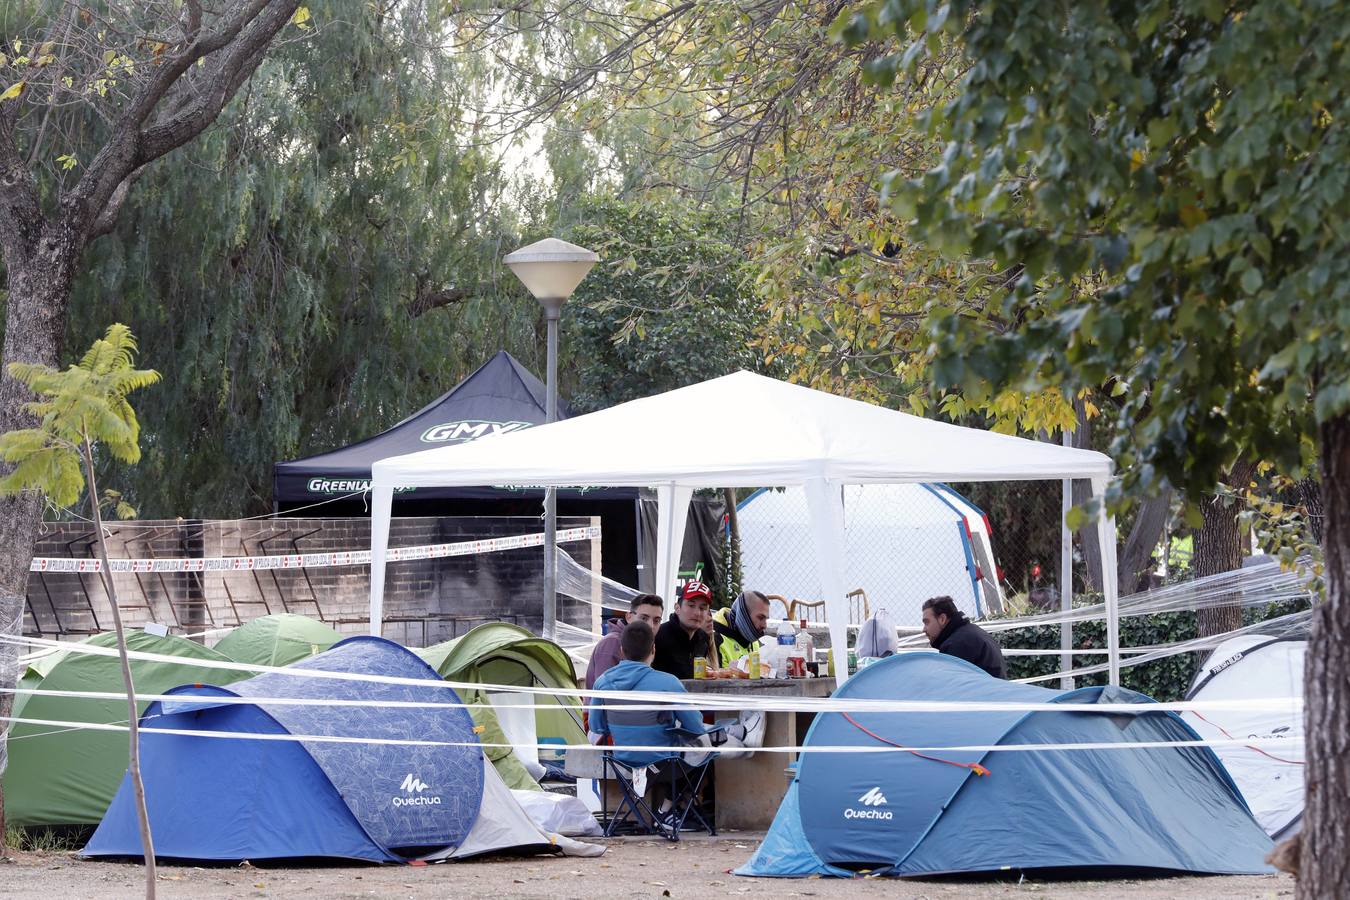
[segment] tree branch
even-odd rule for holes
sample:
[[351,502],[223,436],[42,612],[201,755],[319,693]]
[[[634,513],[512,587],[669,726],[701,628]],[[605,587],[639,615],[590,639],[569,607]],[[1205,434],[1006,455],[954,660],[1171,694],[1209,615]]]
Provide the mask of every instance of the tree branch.
[[406,307],[409,318],[415,319],[433,310],[457,304],[474,296],[482,291],[480,287],[466,288],[452,288],[437,290],[427,288],[420,277],[416,293]]
[[217,117],[224,106],[259,65],[273,37],[292,17],[301,0],[254,0],[254,4],[266,6],[245,28],[236,30],[237,38],[226,47],[222,58],[212,66],[210,74],[203,79],[202,91],[167,117],[142,130],[138,158],[140,165],[152,161],[197,136]]
[[[273,37],[291,19],[301,0],[247,0],[222,23],[161,64],[115,123],[112,136],[85,170],[85,174],[62,203],[64,218],[87,239],[94,220],[102,220],[102,213],[116,192],[135,170],[193,139],[214,120],[245,79],[256,69]],[[164,96],[199,61],[220,50],[225,54],[199,80],[202,90],[188,109],[163,124],[142,128]]]
[[129,193],[130,188],[144,171],[144,167],[139,167],[129,175],[117,186],[90,228],[87,239],[91,241],[96,238],[108,233],[114,228],[121,209]]

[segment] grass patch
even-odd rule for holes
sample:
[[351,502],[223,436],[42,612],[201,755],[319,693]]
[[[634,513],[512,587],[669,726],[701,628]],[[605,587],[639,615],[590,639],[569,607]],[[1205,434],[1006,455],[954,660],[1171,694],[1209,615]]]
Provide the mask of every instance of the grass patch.
[[75,851],[82,847],[86,836],[81,829],[41,827],[31,827],[10,826],[5,829],[5,847],[25,852],[48,852],[57,853]]

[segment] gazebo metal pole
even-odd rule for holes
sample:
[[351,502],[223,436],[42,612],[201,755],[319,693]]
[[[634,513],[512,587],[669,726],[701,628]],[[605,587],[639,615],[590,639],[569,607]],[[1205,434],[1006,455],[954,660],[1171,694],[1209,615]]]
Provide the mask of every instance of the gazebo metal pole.
[[[1061,672],[1065,673],[1061,679],[1061,689],[1072,690],[1075,682],[1074,677],[1068,673],[1072,671],[1073,663],[1073,633],[1072,624],[1067,620],[1072,608],[1073,594],[1072,571],[1072,535],[1067,524],[1067,516],[1072,506],[1073,479],[1064,479],[1062,483],[1062,511],[1060,523],[1061,536],[1060,581],[1061,610],[1065,618],[1061,623]],[[1066,429],[1062,433],[1062,442],[1065,447],[1072,447],[1072,432]]]

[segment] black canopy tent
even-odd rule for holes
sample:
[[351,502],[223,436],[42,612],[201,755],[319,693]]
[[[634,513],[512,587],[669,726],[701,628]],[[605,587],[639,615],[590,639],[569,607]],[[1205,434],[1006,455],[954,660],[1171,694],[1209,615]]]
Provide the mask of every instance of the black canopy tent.
[[[380,434],[340,449],[274,465],[274,510],[281,514],[303,510],[306,516],[351,517],[369,515],[368,499],[361,494],[369,488],[372,463],[377,460],[545,423],[546,386],[508,353],[501,350],[458,385],[417,412]],[[558,516],[600,516],[602,531],[602,573],[609,578],[636,587],[640,550],[637,488],[601,488],[557,491]],[[517,490],[484,486],[461,488],[419,488],[396,494],[393,511],[395,516],[541,516],[543,490]],[[559,418],[571,417],[567,405],[559,401]]]

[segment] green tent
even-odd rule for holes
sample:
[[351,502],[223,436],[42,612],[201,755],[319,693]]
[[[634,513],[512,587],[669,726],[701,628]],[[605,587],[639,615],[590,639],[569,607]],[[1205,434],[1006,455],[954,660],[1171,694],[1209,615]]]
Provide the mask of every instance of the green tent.
[[[571,659],[561,647],[518,626],[506,623],[487,623],[476,627],[463,636],[416,652],[448,681],[528,687],[576,688],[577,680]],[[540,743],[559,741],[568,744],[586,743],[578,699],[539,693],[533,695],[536,703],[547,706],[535,711],[536,733]],[[484,748],[509,787],[517,789],[538,789],[538,785],[509,748]],[[497,717],[489,706],[470,709],[476,725],[481,728],[480,738],[486,744],[499,744],[507,742]],[[462,691],[466,703],[488,703],[484,691]]]
[[233,629],[215,645],[214,650],[236,662],[269,666],[285,666],[310,657],[327,649],[343,638],[340,634],[322,622],[297,614],[273,614],[256,618]]
[[[42,724],[15,723],[9,738],[9,764],[4,776],[5,810],[9,823],[17,825],[77,825],[98,824],[121,782],[128,762],[128,739],[125,731],[88,730]],[[251,673],[191,665],[191,660],[231,661],[226,657],[182,637],[149,635],[140,630],[127,631],[128,649],[182,658],[185,664],[131,660],[131,667],[137,694],[159,694],[175,686],[192,683],[225,684],[246,677]],[[119,657],[63,652],[40,682],[41,689],[49,691],[123,692]],[[126,724],[127,714],[126,700],[63,697],[32,694],[21,709],[25,718],[77,723]],[[80,643],[100,647],[116,647],[114,634],[93,636]],[[148,701],[138,704],[142,712]]]

